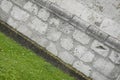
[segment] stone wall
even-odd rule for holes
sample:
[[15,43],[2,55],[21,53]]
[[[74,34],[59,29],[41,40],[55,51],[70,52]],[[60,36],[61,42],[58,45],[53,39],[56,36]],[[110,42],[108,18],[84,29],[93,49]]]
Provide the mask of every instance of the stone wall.
[[[87,19],[86,17],[88,12],[84,11],[83,16],[83,18],[80,17],[78,13],[83,12],[81,11],[85,9],[79,4],[78,4],[72,9],[76,8],[75,9],[81,8],[78,12],[74,12],[69,8],[73,6],[62,6],[56,3],[54,3],[54,0],[0,0],[0,19],[8,24],[14,28],[15,30],[20,32],[33,41],[45,48],[55,56],[59,58],[67,64],[71,65],[72,67],[86,75],[87,77],[91,77],[94,80],[120,80],[120,48],[119,33],[118,28],[119,30],[118,24],[113,22],[112,20],[106,19],[105,19],[99,24],[99,19],[96,23],[96,18],[94,23],[85,20]],[[115,30],[110,28],[113,24],[115,26]],[[98,25],[94,25],[98,22],[99,26],[104,26],[102,27],[99,28]],[[100,16],[97,16],[97,20],[98,18]],[[112,31],[116,31],[116,33],[114,32]],[[115,33],[114,35],[112,34]]]

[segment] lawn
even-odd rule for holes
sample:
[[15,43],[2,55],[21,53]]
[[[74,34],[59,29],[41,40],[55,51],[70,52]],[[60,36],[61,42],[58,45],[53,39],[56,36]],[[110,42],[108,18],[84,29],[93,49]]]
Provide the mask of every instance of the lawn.
[[49,63],[44,60],[44,59],[39,56],[38,56],[33,52],[31,50],[27,49],[16,42],[3,34],[3,33],[0,32],[0,80],[75,80],[74,78],[65,73],[59,69],[55,67]]

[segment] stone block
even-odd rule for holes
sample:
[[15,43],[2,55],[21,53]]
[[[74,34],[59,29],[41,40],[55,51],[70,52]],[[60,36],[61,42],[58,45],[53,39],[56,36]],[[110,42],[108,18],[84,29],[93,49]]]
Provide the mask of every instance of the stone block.
[[91,39],[90,37],[83,32],[79,31],[80,30],[75,30],[73,34],[73,38],[77,41],[83,44],[88,44]]
[[111,36],[110,36],[106,39],[105,44],[113,48],[118,51],[120,51],[120,40],[117,39]]
[[25,25],[20,25],[17,29],[19,32],[26,36],[30,38],[32,34],[32,31],[29,29],[30,28]]
[[19,27],[19,25],[18,21],[17,21],[10,17],[7,22],[7,25],[8,23],[11,27],[15,28]]
[[48,25],[49,24],[45,23],[39,19],[35,17],[31,20],[33,21],[27,24],[31,27],[31,28],[35,30],[41,34],[45,34],[48,27]]
[[66,22],[65,22],[61,23],[61,24],[58,28],[60,31],[66,34],[70,34],[73,33],[74,29],[74,27],[68,23]]
[[54,13],[68,21],[70,19],[74,16],[73,15],[64,9],[59,7],[59,6],[53,3],[52,4],[51,3],[49,7],[51,11],[52,10]]
[[13,5],[10,1],[11,0],[4,0],[2,1],[0,6],[3,11],[7,13],[10,11]]
[[57,56],[58,52],[56,48],[56,45],[55,44],[51,42],[51,43],[45,48],[53,54],[53,55]]
[[104,42],[108,37],[109,35],[106,33],[100,30],[100,29],[93,25],[92,25],[87,29],[86,33],[91,36],[99,40],[100,41]]
[[71,38],[67,37],[63,38],[62,37],[60,43],[63,48],[67,50],[71,50],[73,47],[73,40]]
[[90,66],[86,65],[82,62],[78,61],[76,61],[75,63],[74,61],[73,67],[77,69],[77,70],[81,72],[87,76],[90,76],[92,69]]
[[7,22],[6,21],[8,20],[9,14],[8,14],[5,12],[0,8],[0,20]]
[[15,19],[21,21],[26,21],[29,17],[30,15],[28,13],[16,6],[14,6],[11,12],[11,16]]
[[56,18],[50,18],[50,20],[48,21],[50,25],[50,26],[58,28],[60,24],[60,19]]
[[100,55],[106,57],[109,53],[109,48],[103,44],[95,40],[92,44],[91,47],[91,49],[98,53]]
[[103,20],[103,16],[92,10],[88,8],[86,8],[82,13],[80,17],[81,18],[87,22],[92,24],[96,24],[96,22],[98,27],[99,27]]
[[28,0],[11,0],[11,1],[20,6],[23,7],[25,4],[26,2],[27,4]]
[[93,80],[111,80],[101,74],[97,72],[93,72],[91,77],[92,77]]
[[55,41],[59,40],[61,36],[61,32],[54,28],[49,28],[47,32],[47,38],[50,40]]
[[116,66],[109,61],[105,60],[101,58],[100,58],[98,59],[93,63],[93,67],[94,67],[99,71],[105,75],[110,77],[110,75],[115,67]]
[[48,17],[49,19],[50,13],[48,11],[43,8],[41,9],[40,9],[38,13],[38,17],[45,21],[47,21]]
[[79,29],[83,31],[86,31],[87,29],[90,25],[89,23],[76,16],[73,17],[73,18],[69,20],[69,23]]
[[108,18],[104,19],[104,20],[101,25],[100,28],[101,30],[116,38],[120,39],[120,29],[119,24],[110,19],[106,19]]
[[38,12],[38,6],[37,5],[32,3],[33,2],[28,1],[24,6],[23,8],[30,12],[31,13],[35,14],[35,16]]
[[77,45],[79,46],[75,47],[74,52],[73,50],[74,55],[80,59],[81,59],[82,56],[87,52],[87,48],[81,45]]
[[81,60],[84,62],[92,62],[95,56],[92,52],[89,51],[85,53],[80,59]]
[[69,64],[72,64],[75,59],[73,56],[73,54],[72,56],[69,52],[65,51],[64,52],[60,52],[58,56],[58,57],[64,61],[65,62]]
[[117,51],[112,51],[112,52],[109,57],[110,60],[116,64],[120,64],[120,53],[116,52]]

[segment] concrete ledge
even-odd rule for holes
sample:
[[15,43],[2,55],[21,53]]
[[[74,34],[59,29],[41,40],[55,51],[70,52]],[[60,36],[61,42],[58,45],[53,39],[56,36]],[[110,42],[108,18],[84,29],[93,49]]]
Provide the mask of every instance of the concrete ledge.
[[72,14],[65,10],[61,8],[57,5],[53,3],[50,3],[50,2],[46,0],[47,1],[40,0],[36,0],[36,3],[41,3],[39,4],[47,8],[55,14],[66,21],[67,21],[74,26],[79,29],[83,31],[86,31],[87,28],[87,34],[93,37],[98,40],[103,42],[104,43],[108,46],[114,49],[115,50],[119,51],[120,53],[120,40],[118,40],[115,38],[111,36],[103,31],[100,30],[99,27],[95,27],[95,26],[88,23],[81,19],[76,16],[73,16]]
[[83,74],[74,68],[64,62],[57,57],[53,55],[44,48],[40,46],[35,42],[31,40],[27,37],[14,29],[12,29],[14,28],[10,26],[4,22],[0,21],[0,31],[4,33],[8,36],[12,38],[23,46],[24,46],[32,50],[38,55],[42,57],[55,66],[59,68],[65,72],[76,78],[76,80],[91,80],[91,78],[87,77]]

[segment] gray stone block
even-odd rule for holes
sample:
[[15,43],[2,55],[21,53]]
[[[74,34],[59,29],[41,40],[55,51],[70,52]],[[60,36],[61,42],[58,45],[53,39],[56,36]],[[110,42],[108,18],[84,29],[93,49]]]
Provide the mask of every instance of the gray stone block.
[[83,31],[87,31],[86,30],[90,25],[90,24],[80,18],[76,16],[75,16],[71,19],[70,19],[69,23],[76,27],[77,28]]
[[53,11],[55,14],[68,21],[70,19],[74,16],[73,15],[67,11],[65,9],[61,8],[55,4],[53,2],[49,7],[49,9]]
[[5,13],[0,7],[0,20],[7,22],[5,21],[7,21],[9,16],[7,15],[9,14]]
[[110,36],[106,39],[105,44],[111,47],[120,52],[120,40],[117,39],[111,36]]
[[109,35],[106,33],[100,30],[100,29],[93,25],[92,25],[87,29],[86,33],[91,36],[97,39],[102,42],[103,42],[107,39]]

